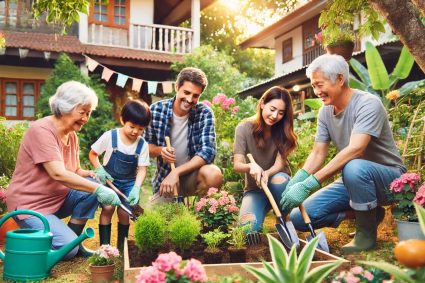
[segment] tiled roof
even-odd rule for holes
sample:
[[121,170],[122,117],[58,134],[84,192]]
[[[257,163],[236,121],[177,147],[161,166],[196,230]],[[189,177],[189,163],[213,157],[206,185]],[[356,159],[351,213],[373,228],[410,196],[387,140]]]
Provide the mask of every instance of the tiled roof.
[[57,52],[75,53],[112,58],[118,58],[145,61],[149,61],[169,63],[183,60],[183,55],[169,54],[159,52],[147,51],[143,51],[134,49],[85,44],[81,43],[76,36],[65,36],[41,33],[16,32],[8,31],[1,31],[4,35],[6,39],[6,47],[20,48],[24,48],[38,51]]

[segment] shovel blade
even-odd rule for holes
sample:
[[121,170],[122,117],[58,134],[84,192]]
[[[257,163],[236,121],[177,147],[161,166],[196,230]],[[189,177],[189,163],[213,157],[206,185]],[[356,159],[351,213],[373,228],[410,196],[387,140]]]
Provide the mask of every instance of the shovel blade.
[[[325,252],[330,252],[328,244],[326,238],[325,233],[324,235],[323,231],[319,231],[321,232],[316,233],[316,237],[318,237],[319,238],[317,248]],[[309,234],[306,238],[306,239],[309,243],[315,237],[313,237],[310,235]]]
[[295,243],[297,250],[300,246],[300,243],[298,235],[294,226],[292,222],[293,221],[286,221],[286,227],[289,235],[293,243],[294,245]]
[[282,242],[286,248],[291,249],[292,247],[295,243],[293,242],[292,241],[287,231],[286,227],[280,223],[276,223],[275,226],[279,235],[279,236],[282,241]]

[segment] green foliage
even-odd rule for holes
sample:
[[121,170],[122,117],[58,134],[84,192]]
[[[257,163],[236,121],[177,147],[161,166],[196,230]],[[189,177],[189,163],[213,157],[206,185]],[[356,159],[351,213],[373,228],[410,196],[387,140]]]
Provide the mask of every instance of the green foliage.
[[273,265],[270,264],[263,260],[263,264],[264,268],[256,268],[248,265],[242,266],[248,271],[256,277],[260,282],[271,283],[277,282],[286,283],[294,282],[303,283],[320,283],[330,273],[342,264],[342,260],[340,260],[322,265],[314,268],[310,270],[310,267],[318,241],[317,237],[315,238],[304,247],[297,258],[296,246],[293,246],[289,254],[289,256],[282,243],[272,236],[267,234]]
[[422,232],[425,236],[425,208],[416,203],[414,203],[414,207],[415,207],[418,218]]
[[184,205],[185,204],[173,202],[171,203],[166,203],[162,204],[155,208],[156,211],[161,214],[166,221],[169,222],[175,217],[189,212],[188,208]]
[[0,154],[0,176],[5,175],[7,178],[11,178],[14,170],[19,149],[21,141],[28,127],[28,123],[21,123],[8,127],[5,124],[5,118],[0,117]]
[[234,97],[239,90],[241,89],[245,76],[240,73],[233,65],[234,61],[232,57],[222,52],[215,51],[214,48],[208,45],[204,45],[194,50],[192,54],[185,55],[185,60],[182,62],[176,62],[171,65],[171,69],[177,73],[185,67],[197,67],[204,71],[208,79],[208,86],[202,95],[201,99],[210,99],[218,93],[225,93],[229,96]]
[[58,0],[54,1],[50,0],[37,0],[33,2],[33,14],[35,19],[38,19],[44,12],[47,14],[46,19],[47,23],[56,25],[60,27],[62,33],[66,33],[66,28],[71,25],[75,22],[79,22],[79,16],[78,11],[84,14],[88,13],[89,0]]
[[230,240],[227,241],[229,244],[237,248],[241,248],[245,246],[246,242],[246,233],[247,229],[249,229],[248,225],[244,225],[246,226],[235,226],[231,228],[230,233]]
[[217,229],[201,235],[208,247],[208,248],[213,249],[217,248],[223,240],[229,237],[231,235],[230,234],[222,232],[217,227]]
[[191,214],[190,212],[186,212],[181,215],[177,215],[170,221],[169,226],[169,236],[171,241],[177,249],[184,250],[190,248],[193,243],[195,242],[197,237],[200,233],[201,228],[201,224],[200,220],[198,220],[196,216]]
[[88,166],[88,153],[92,144],[105,132],[116,126],[117,122],[112,114],[112,104],[108,99],[108,95],[104,86],[101,82],[99,78],[95,77],[92,78],[85,76],[66,54],[61,54],[56,63],[53,71],[51,75],[46,81],[41,90],[40,98],[37,107],[37,116],[42,117],[47,116],[51,114],[48,102],[49,98],[55,93],[57,88],[63,83],[70,80],[78,81],[85,84],[90,87],[96,92],[99,101],[97,109],[93,112],[89,121],[78,134],[80,145],[80,159],[83,165]]
[[138,248],[143,251],[149,251],[154,250],[160,247],[164,244],[165,240],[166,225],[167,225],[165,220],[161,214],[155,211],[145,211],[145,213],[138,218],[135,224],[135,241]]

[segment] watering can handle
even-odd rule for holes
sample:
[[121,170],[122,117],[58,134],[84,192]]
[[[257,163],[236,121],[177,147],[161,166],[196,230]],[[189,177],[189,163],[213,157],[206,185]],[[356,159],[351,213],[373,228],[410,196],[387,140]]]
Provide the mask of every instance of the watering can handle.
[[41,214],[35,211],[29,210],[16,210],[14,211],[9,213],[4,216],[0,219],[0,227],[7,219],[16,215],[20,215],[22,214],[27,215],[31,215],[35,216],[41,220],[44,226],[44,233],[46,233],[50,232],[50,227],[48,222],[46,218]]

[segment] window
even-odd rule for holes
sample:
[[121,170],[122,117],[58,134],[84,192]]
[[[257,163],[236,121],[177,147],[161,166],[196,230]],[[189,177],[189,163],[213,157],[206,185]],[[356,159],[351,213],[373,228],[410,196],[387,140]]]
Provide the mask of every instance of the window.
[[122,0],[110,0],[107,2],[103,0],[93,0],[90,12],[90,23],[100,24],[105,26],[118,27],[124,28],[128,27],[129,10],[128,3],[130,1]]
[[40,87],[42,82],[40,81],[21,80],[7,79],[0,79],[0,84],[1,88],[0,95],[0,116],[4,116],[9,119],[20,119],[31,120],[35,119],[36,109],[36,105],[39,95]]
[[290,38],[282,42],[282,63],[285,63],[293,59],[293,55],[292,48],[293,50],[292,42],[292,38]]

